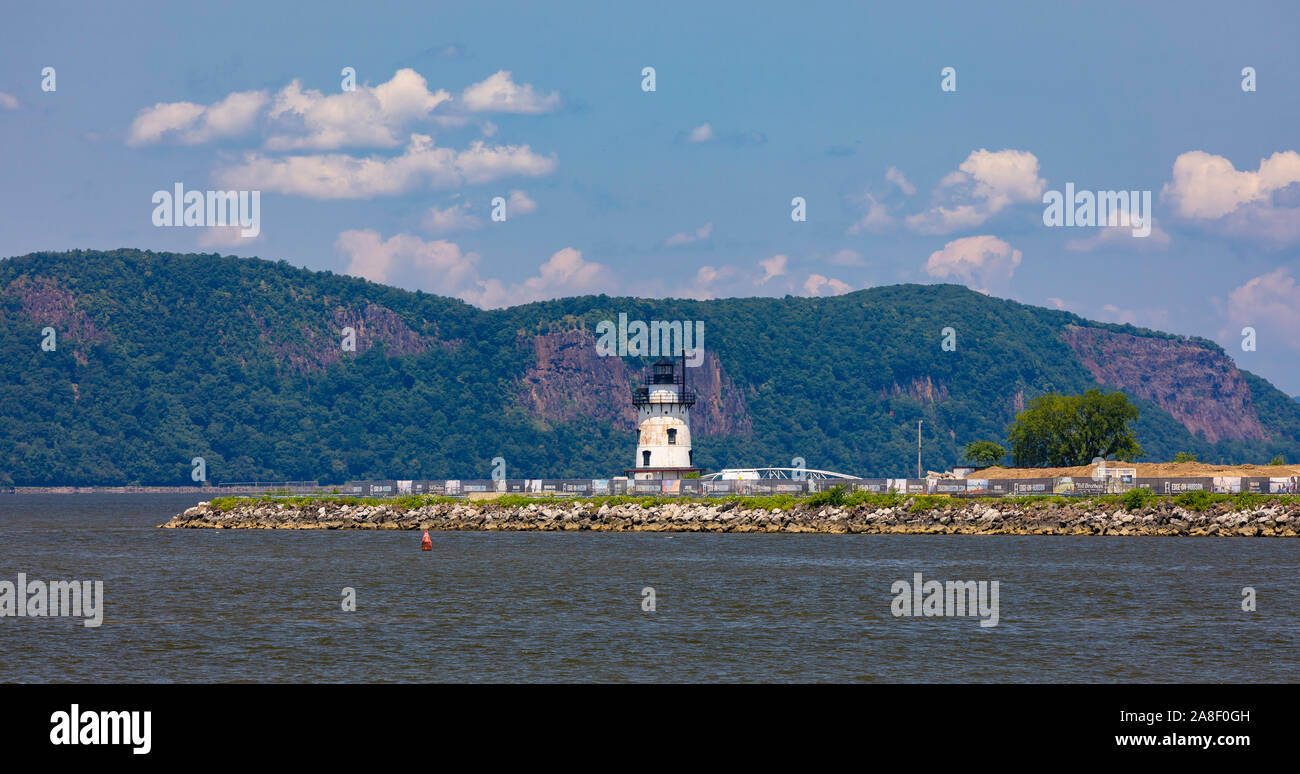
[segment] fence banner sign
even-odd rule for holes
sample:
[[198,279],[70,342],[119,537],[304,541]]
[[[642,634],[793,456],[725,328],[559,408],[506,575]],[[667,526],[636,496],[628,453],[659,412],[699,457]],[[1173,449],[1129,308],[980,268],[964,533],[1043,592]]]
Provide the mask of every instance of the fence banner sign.
[[578,496],[601,496],[631,494],[681,496],[762,496],[783,495],[802,496],[841,487],[847,491],[873,494],[928,495],[959,497],[1045,496],[1082,497],[1121,493],[1140,487],[1161,495],[1176,495],[1191,492],[1282,494],[1300,494],[1300,477],[1233,477],[1135,478],[1133,469],[1110,468],[1104,476],[1002,479],[967,478],[891,479],[654,479],[630,480],[626,478],[606,479],[410,480],[352,481],[341,487],[316,487],[322,491],[372,497],[418,494],[456,496],[484,492]]
[[1300,482],[1300,478],[1296,477],[1284,478],[1270,477],[1269,482],[1269,493],[1280,493],[1293,494],[1297,493]]
[[1051,494],[1053,490],[1054,479],[1046,478],[1039,479],[1026,479],[1010,480],[1011,488],[1010,494],[1015,495],[1038,495]]
[[1213,482],[1213,491],[1217,493],[1233,494],[1242,492],[1242,478],[1238,477],[1214,477]]

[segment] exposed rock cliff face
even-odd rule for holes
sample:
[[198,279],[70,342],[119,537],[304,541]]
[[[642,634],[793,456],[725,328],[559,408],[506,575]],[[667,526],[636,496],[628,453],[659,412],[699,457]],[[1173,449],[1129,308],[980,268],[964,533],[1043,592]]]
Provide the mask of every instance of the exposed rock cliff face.
[[[635,410],[631,401],[633,374],[620,357],[605,357],[597,354],[594,335],[584,328],[532,336],[526,345],[532,348],[535,362],[520,379],[517,394],[518,401],[531,415],[548,422],[565,422],[583,417],[612,422],[616,427],[631,429],[635,427]],[[690,386],[697,392],[698,401],[692,412],[692,434],[697,435],[748,435],[753,428],[743,391],[731,382],[716,355],[708,351],[698,367],[689,369]]]
[[704,358],[699,366],[690,370],[691,387],[697,391],[699,401],[692,411],[692,432],[698,435],[725,436],[750,436],[752,429],[752,422],[743,391],[730,380],[715,353],[706,350]]
[[531,346],[535,361],[518,382],[517,400],[532,416],[550,422],[569,422],[583,417],[611,422],[619,428],[634,428],[635,411],[631,401],[629,371],[620,357],[604,357],[597,354],[593,334],[585,328],[532,336],[525,346]]
[[1070,326],[1065,329],[1064,339],[1099,383],[1151,401],[1166,411],[1191,432],[1201,434],[1211,443],[1223,439],[1248,440],[1267,440],[1268,436],[1255,411],[1250,390],[1243,376],[1226,356],[1191,341],[1141,337],[1094,328]]
[[904,386],[895,381],[890,389],[883,392],[884,396],[897,395],[905,395],[925,404],[934,404],[948,400],[949,393],[946,387],[941,383],[935,383],[928,374],[924,379],[918,377],[913,379],[908,385]]
[[[317,372],[340,361],[344,355],[353,356],[352,352],[344,352],[341,346],[343,328],[350,327],[356,331],[356,355],[362,354],[371,348],[382,344],[387,356],[398,356],[422,353],[432,346],[454,349],[457,342],[442,342],[435,337],[423,336],[412,329],[396,314],[387,308],[371,303],[362,308],[336,307],[324,318],[320,326],[304,326],[296,335],[288,336],[283,332],[274,332],[269,324],[250,310],[249,314],[259,325],[262,339],[281,360],[298,372]],[[331,324],[324,324],[325,319],[331,320]]]
[[99,331],[83,310],[79,307],[76,296],[53,279],[42,277],[30,278],[23,276],[11,282],[5,289],[5,294],[18,298],[24,316],[33,323],[42,327],[54,327],[60,339],[67,339],[78,342],[92,343],[104,340],[106,335]]

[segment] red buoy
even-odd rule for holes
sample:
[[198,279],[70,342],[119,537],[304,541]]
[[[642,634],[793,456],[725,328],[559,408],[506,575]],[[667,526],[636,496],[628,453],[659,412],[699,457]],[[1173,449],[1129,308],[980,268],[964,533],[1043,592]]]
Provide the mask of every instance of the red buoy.
[[421,548],[422,551],[432,551],[432,542],[428,530],[425,530],[422,537]]

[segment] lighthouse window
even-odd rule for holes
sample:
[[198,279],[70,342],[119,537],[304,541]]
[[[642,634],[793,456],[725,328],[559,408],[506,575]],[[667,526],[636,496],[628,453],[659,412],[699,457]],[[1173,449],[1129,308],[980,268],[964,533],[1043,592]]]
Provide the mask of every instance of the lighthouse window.
[[651,451],[647,450],[643,452],[643,466],[648,467],[650,464]]
[[667,429],[668,444],[672,445],[676,445],[676,439],[677,429]]

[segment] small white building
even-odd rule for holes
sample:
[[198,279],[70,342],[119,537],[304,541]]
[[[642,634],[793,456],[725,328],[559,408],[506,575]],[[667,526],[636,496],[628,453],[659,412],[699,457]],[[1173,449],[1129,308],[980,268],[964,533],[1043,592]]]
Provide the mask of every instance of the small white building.
[[689,414],[696,399],[695,393],[687,388],[685,358],[678,365],[666,358],[655,363],[650,370],[646,386],[633,390],[633,403],[637,410],[638,442],[634,467],[624,471],[637,480],[680,479],[691,473],[699,473],[702,469],[694,467]]

